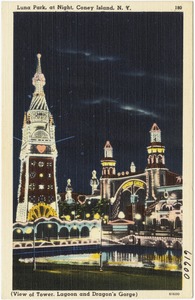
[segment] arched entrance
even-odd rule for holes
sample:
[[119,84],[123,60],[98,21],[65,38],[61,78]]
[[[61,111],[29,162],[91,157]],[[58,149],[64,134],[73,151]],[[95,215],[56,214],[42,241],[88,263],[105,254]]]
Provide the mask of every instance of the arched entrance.
[[169,227],[170,224],[168,219],[164,218],[162,218],[161,221],[161,226],[168,227]]
[[52,222],[47,222],[49,223],[41,223],[37,225],[36,239],[46,240],[50,241],[52,239],[57,239],[58,237],[58,231],[57,224],[56,224]]
[[89,228],[85,226],[85,228],[84,226],[81,230],[81,237],[89,237]]
[[182,223],[179,217],[176,217],[175,222],[175,228],[181,228],[182,227]]
[[113,202],[111,219],[117,219],[118,217],[119,212],[123,212],[125,216],[125,219],[130,220],[134,220],[135,218],[135,214],[138,213],[142,213],[142,209],[141,205],[142,206],[144,211],[144,205],[146,194],[146,184],[143,180],[137,179],[130,179],[121,184],[113,198],[115,201]]
[[73,226],[70,231],[70,238],[78,238],[79,236],[79,231],[78,227],[74,226]]
[[17,241],[21,240],[19,241],[23,240],[23,233],[21,229],[20,228],[16,228],[15,230],[14,228],[13,235],[13,240],[15,241],[19,240]]
[[32,242],[33,238],[34,232],[32,227],[28,227],[25,229],[24,236],[24,240],[28,240],[26,241],[31,240]]
[[59,234],[59,238],[68,238],[69,236],[69,232],[67,228],[66,227],[62,227],[64,228],[61,228]]

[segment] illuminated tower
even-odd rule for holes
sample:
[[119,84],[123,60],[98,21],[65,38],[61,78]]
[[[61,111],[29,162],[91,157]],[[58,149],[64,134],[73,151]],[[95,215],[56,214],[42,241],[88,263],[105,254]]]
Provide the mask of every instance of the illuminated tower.
[[161,131],[157,125],[158,124],[154,123],[150,131],[150,144],[147,148],[148,156],[148,168],[160,168],[165,166],[165,158],[164,154],[165,152],[165,148],[163,144],[161,142]]
[[47,217],[58,216],[57,199],[56,168],[56,162],[57,152],[55,140],[55,127],[53,118],[48,108],[43,87],[46,83],[44,75],[41,69],[41,55],[38,53],[37,58],[38,60],[36,72],[32,80],[32,83],[35,88],[29,110],[24,115],[24,121],[22,131],[22,143],[20,155],[21,164],[20,171],[20,180],[18,190],[18,201],[16,219],[17,222],[21,222],[32,221],[40,217]]
[[116,176],[116,170],[115,165],[116,167],[116,162],[113,158],[113,149],[109,141],[107,141],[104,147],[104,157],[101,161],[102,168],[101,187],[100,185],[102,199],[103,198],[108,199],[111,197],[111,190],[110,179]]
[[148,155],[146,173],[147,194],[146,199],[150,198],[151,199],[156,200],[156,195],[155,191],[156,187],[158,187],[162,185],[165,185],[166,181],[166,177],[165,170],[167,170],[165,167],[165,148],[161,141],[161,131],[156,123],[154,123],[150,131],[150,144],[147,148]]

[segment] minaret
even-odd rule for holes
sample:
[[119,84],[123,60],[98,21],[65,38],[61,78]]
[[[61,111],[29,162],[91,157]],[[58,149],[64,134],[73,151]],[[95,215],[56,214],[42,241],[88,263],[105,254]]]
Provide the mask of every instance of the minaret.
[[22,131],[22,143],[20,155],[21,164],[20,173],[20,179],[18,191],[18,202],[16,218],[16,222],[21,222],[32,221],[40,217],[47,217],[58,216],[57,197],[56,168],[56,162],[57,152],[55,140],[55,127],[52,116],[48,108],[43,87],[46,83],[44,75],[41,69],[41,55],[37,53],[37,58],[38,60],[36,72],[32,80],[32,83],[35,88],[29,110],[24,115],[24,119]]
[[167,170],[165,167],[165,146],[162,144],[161,139],[161,131],[156,123],[154,123],[150,131],[150,144],[147,148],[148,155],[146,171],[146,178],[147,192],[146,199],[156,200],[156,187],[167,184],[166,183],[166,177],[165,170]]
[[106,199],[109,199],[111,196],[111,192],[110,179],[116,176],[116,170],[115,165],[116,167],[116,162],[113,158],[113,149],[109,141],[107,141],[104,147],[104,157],[101,161],[102,169],[101,186],[100,184],[101,193],[100,191],[102,197]]
[[71,185],[71,179],[68,179],[67,182],[66,191],[65,202],[66,200],[67,204],[71,204],[75,202],[75,201],[72,197],[72,193],[73,189]]
[[131,174],[132,173],[136,173],[136,167],[134,163],[135,162],[131,162],[130,169]]
[[97,179],[96,172],[94,169],[92,172],[92,177],[90,181],[90,185],[92,188],[92,195],[94,195],[97,190],[99,184],[99,180]]

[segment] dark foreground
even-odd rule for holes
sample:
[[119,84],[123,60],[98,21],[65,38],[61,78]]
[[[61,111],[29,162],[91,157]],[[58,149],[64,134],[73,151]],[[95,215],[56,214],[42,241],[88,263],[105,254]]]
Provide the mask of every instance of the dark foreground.
[[182,289],[182,272],[158,271],[150,269],[119,267],[106,267],[106,265],[101,273],[98,266],[77,266],[67,265],[45,264],[37,263],[37,270],[33,272],[33,266],[30,264],[19,263],[15,261],[13,267],[13,290],[178,290]]

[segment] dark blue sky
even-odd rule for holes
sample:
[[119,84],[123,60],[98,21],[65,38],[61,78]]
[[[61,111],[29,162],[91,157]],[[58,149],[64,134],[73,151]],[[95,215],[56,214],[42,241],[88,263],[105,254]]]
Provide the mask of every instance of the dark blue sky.
[[[162,131],[162,140],[166,147],[166,165],[170,170],[182,174],[182,107],[183,13],[88,13],[14,13],[14,136],[21,139],[24,110],[28,111],[33,91],[32,80],[36,67],[36,53],[42,53],[42,69],[46,79],[45,91],[47,102],[56,124],[56,141],[71,136],[75,137],[58,144],[57,181],[60,192],[65,191],[66,179],[71,178],[74,191],[90,193],[89,183],[92,169],[97,169],[97,175],[101,176],[100,160],[103,156],[103,148],[107,138],[111,143],[114,149],[114,156],[117,161],[117,172],[129,169],[129,165],[133,160],[138,170],[144,170],[147,160],[146,148],[149,143],[149,130],[155,121]],[[16,203],[20,164],[19,157],[21,142],[14,140],[14,202]]]

